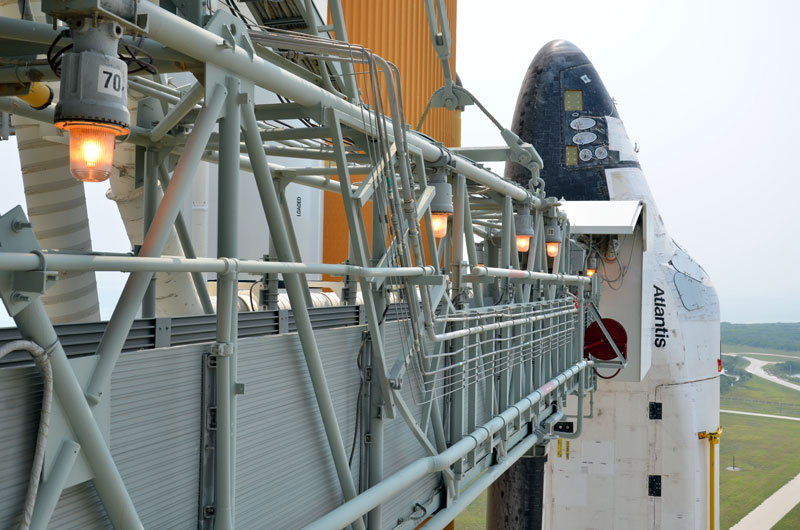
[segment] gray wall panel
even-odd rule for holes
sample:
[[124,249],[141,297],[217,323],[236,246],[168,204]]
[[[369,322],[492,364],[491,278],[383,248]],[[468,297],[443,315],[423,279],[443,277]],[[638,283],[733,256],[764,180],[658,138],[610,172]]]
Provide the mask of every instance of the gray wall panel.
[[209,345],[195,344],[184,346],[143,351],[123,355],[112,376],[111,405],[111,447],[113,456],[145,528],[195,528],[198,513],[201,410],[201,380],[203,356]]
[[[238,440],[237,449],[236,518],[237,528],[296,528],[310,523],[343,501],[297,334],[289,334],[240,339],[238,380],[246,385],[245,394],[238,399]],[[201,430],[202,423],[201,376],[206,343],[123,354],[113,374],[111,386],[111,451],[146,528],[197,528]],[[31,367],[0,368],[0,465],[3,471],[0,492],[0,529],[15,524],[24,495],[33,450],[41,396],[41,383],[37,371]],[[316,334],[346,451],[352,448],[360,379],[356,359],[365,326],[320,330]],[[50,528],[109,528],[108,521],[91,482],[65,490],[56,509]],[[385,423],[385,471],[386,477],[426,454],[400,416]],[[415,502],[425,503],[440,483],[439,475],[427,477],[384,505],[384,526],[390,529],[413,512]],[[389,367],[407,348],[401,346],[402,333],[395,322],[387,322],[385,341]],[[418,419],[421,412],[418,389],[407,374],[402,392]],[[359,453],[357,441],[351,472],[358,489]]]
[[[236,508],[236,525],[241,528],[298,528],[313,521],[343,501],[297,334],[240,340],[239,359],[239,379],[246,384],[246,394],[239,399],[238,422]],[[316,335],[346,450],[350,451],[356,413],[355,409],[359,380],[356,362],[363,326],[319,331]],[[358,461],[356,453],[352,468],[357,485]]]

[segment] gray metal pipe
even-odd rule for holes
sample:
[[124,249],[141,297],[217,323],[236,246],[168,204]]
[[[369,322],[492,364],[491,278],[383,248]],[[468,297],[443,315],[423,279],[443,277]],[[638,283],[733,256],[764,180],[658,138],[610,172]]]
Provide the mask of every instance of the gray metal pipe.
[[[187,259],[196,259],[197,255],[193,246],[190,233],[183,216],[180,212],[176,218],[175,228],[183,251]],[[214,311],[208,291],[207,284],[202,272],[195,271],[191,273],[193,282],[205,314],[213,314]],[[171,180],[167,170],[166,165],[162,163],[158,169],[159,180],[163,191],[167,189]]]
[[32,530],[46,530],[69,475],[78,457],[80,450],[80,445],[71,440],[64,440],[60,448],[49,474],[48,479],[41,484],[37,496],[30,528]]
[[340,506],[306,527],[306,530],[328,530],[332,528],[343,528],[376,506],[392,498],[399,493],[430,473],[439,472],[447,468],[483,443],[501,429],[510,424],[546,396],[563,385],[574,375],[588,366],[592,366],[592,361],[582,360],[547,382],[547,383],[472,432],[438,455],[419,459],[384,480],[379,484],[370,488],[354,499]]
[[[188,140],[174,173],[171,185],[166,191],[152,225],[142,245],[140,256],[147,257],[159,256],[162,251],[182,204],[183,199],[191,188],[191,182],[199,164],[201,155],[219,116],[227,91],[224,86],[218,85],[214,90],[212,97],[198,117],[195,127]],[[138,306],[148,285],[153,272],[137,272],[130,275],[98,347],[99,359],[87,388],[86,397],[92,404],[100,401],[103,388],[108,381],[121,352],[122,347],[137,313]]]
[[493,483],[515,463],[524,456],[541,440],[536,433],[532,433],[516,445],[501,461],[490,467],[464,490],[460,492],[458,497],[449,504],[445,509],[441,510],[425,523],[424,530],[441,530],[449,524]]
[[[52,24],[36,22],[5,17],[0,17],[0,34],[4,39],[50,45],[64,28],[53,29]],[[150,39],[144,39],[140,42],[138,37],[125,36],[121,39],[121,43],[137,46],[155,59],[184,63],[184,67],[188,68],[195,64],[191,57],[169,49],[165,46]],[[60,41],[65,44],[69,44],[72,40],[67,36]]]
[[[301,280],[297,274],[284,274],[284,279],[291,302],[299,336],[326,435],[344,498],[348,501],[356,496],[356,491],[342,438],[309,315]],[[281,211],[279,200],[263,148],[252,102],[242,106],[245,139],[250,154],[256,182],[270,229],[271,236],[279,257],[291,256],[291,247]],[[363,521],[359,518],[351,522],[356,530],[364,530]]]
[[[217,310],[217,343],[224,346],[228,351],[218,353],[216,378],[217,434],[215,456],[215,530],[233,530],[235,522],[235,468],[236,424],[234,384],[236,377],[236,353],[238,337],[237,275],[230,270],[217,276],[218,284],[221,288]],[[240,82],[236,77],[226,77],[227,94],[223,114],[219,124],[220,154],[218,177],[218,201],[217,256],[224,261],[238,257],[239,215],[238,201],[239,189],[239,148],[241,124],[241,114],[239,106]]]
[[180,98],[167,93],[163,91],[137,82],[133,80],[129,80],[129,89],[138,93],[161,100],[174,105],[178,104],[180,102]]
[[577,313],[578,309],[572,308],[567,310],[521,318],[501,321],[489,324],[485,324],[449,332],[438,334],[428,335],[431,340],[437,342],[445,341],[478,333],[504,329],[517,325],[528,324],[549,318]]
[[498,268],[492,267],[479,266],[473,268],[472,273],[477,276],[509,278],[516,279],[528,279],[549,281],[557,283],[572,284],[587,284],[591,283],[591,278],[585,276],[581,276],[562,274],[555,274],[515,269]]
[[[308,106],[318,104],[335,109],[343,114],[343,121],[357,130],[367,132],[364,122],[374,123],[377,116],[287,71],[256,56],[252,58],[244,48],[223,49],[218,46],[219,37],[149,2],[143,2],[137,5],[139,12],[149,16],[149,34],[155,39],[173,49],[205,62],[216,64],[271,91],[291,98],[299,104]],[[523,188],[492,173],[455,154],[451,159],[457,171],[476,183],[482,184],[519,202],[538,205],[541,201]],[[448,155],[439,147],[420,135],[408,133],[408,142],[420,151],[426,160],[434,162]],[[388,132],[391,140],[400,143],[400,139],[390,128]]]
[[[329,2],[330,12],[335,34],[336,40],[343,42],[348,42],[346,26],[341,4],[340,0],[333,0]],[[345,92],[349,100],[354,104],[359,104],[360,100],[353,65],[346,61],[341,64],[342,72],[342,78],[345,88]]]
[[559,433],[559,438],[574,439],[581,437],[584,418],[584,406],[585,382],[585,371],[581,370],[578,375],[579,379],[576,427],[572,433]]
[[155,127],[150,131],[150,137],[153,142],[157,142],[162,138],[185,117],[188,112],[195,108],[196,104],[201,101],[204,95],[204,86],[197,81],[191,88],[167,113]]
[[215,459],[215,503],[214,528],[221,530],[231,530],[233,526],[234,485],[233,452],[236,440],[235,418],[232,413],[234,396],[232,391],[233,359],[235,354],[237,330],[233,316],[237,308],[236,293],[237,277],[234,271],[217,276],[220,289],[218,295],[217,340],[216,393],[217,425]]
[[235,262],[235,267],[240,273],[261,274],[276,273],[299,274],[330,274],[336,276],[350,275],[371,278],[433,276],[436,272],[433,266],[418,267],[365,267],[341,264],[310,264],[272,261],[268,262],[249,260],[225,260],[210,258],[202,258],[190,259],[182,257],[136,257],[123,255],[117,256],[56,253],[44,253],[45,264],[43,269],[42,258],[38,254],[26,253],[0,253],[0,270],[9,271],[44,270],[65,271],[82,271],[86,270],[132,272],[197,272],[222,273],[227,270],[229,261]]

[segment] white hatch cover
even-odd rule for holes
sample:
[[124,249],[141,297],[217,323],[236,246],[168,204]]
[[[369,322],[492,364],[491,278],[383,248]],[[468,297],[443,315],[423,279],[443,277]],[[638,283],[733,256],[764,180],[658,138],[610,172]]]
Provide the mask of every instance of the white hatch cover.
[[570,234],[627,235],[633,234],[642,210],[642,201],[630,200],[625,201],[562,201],[561,209],[566,212],[570,223]]

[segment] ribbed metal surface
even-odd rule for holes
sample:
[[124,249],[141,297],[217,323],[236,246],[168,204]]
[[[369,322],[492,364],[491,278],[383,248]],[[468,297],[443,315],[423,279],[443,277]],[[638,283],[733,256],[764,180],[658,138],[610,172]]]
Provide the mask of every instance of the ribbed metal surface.
[[36,369],[32,367],[9,370],[0,370],[0,443],[0,466],[2,481],[0,488],[0,528],[12,528],[18,521],[24,501],[28,478],[31,465],[41,403],[41,379]]
[[[341,0],[350,42],[363,45],[399,67],[406,122],[412,126],[416,126],[432,93],[445,83],[440,61],[432,45],[424,1],[407,1]],[[460,146],[460,116],[458,112],[435,109],[429,113],[421,131],[448,146]],[[452,74],[456,72],[456,32],[457,0],[445,0],[452,41],[450,63]],[[388,114],[388,104],[384,105]]]
[[[316,308],[310,315],[312,326],[316,329],[325,329],[357,325],[359,324],[359,306],[339,306],[335,307],[326,307]],[[297,330],[294,315],[289,312],[288,319],[288,331],[293,332]]]
[[[158,319],[169,327],[169,344],[173,346],[213,341],[216,335],[216,315],[201,315]],[[68,356],[90,355],[94,354],[106,328],[107,321],[89,323],[54,325],[56,332]],[[314,329],[327,329],[360,324],[360,306],[338,306],[334,307],[308,308]],[[279,333],[279,311],[244,312],[239,314],[239,337],[252,337]],[[141,319],[135,321],[123,347],[123,352],[128,352],[156,348],[157,319]],[[15,328],[0,328],[0,344],[20,339],[19,330]],[[0,360],[0,365],[29,361],[29,355],[24,352],[14,352]],[[286,314],[288,326],[286,331],[295,331],[294,317],[290,309]],[[390,314],[387,319],[395,318]]]
[[196,526],[198,507],[201,411],[201,379],[202,355],[207,349],[206,345],[195,345],[146,351],[123,355],[112,376],[111,391],[111,445],[112,453],[145,528],[192,528]]
[[[297,334],[291,333],[240,339],[238,380],[246,385],[245,394],[238,399],[236,522],[239,528],[295,528],[311,522],[343,501]],[[208,343],[124,353],[111,378],[111,451],[146,528],[196,528],[198,515],[201,411],[201,381],[203,354],[208,348]],[[30,366],[7,366],[0,370],[0,467],[3,471],[0,492],[0,529],[13,526],[23,500],[31,462],[41,397],[40,375]],[[352,449],[360,377],[356,361],[365,325],[315,331],[346,450]],[[93,486],[89,482],[64,491],[51,522],[51,528],[109,528],[109,524]],[[384,449],[386,477],[426,454],[400,416],[385,423]],[[441,481],[438,475],[422,480],[383,506],[384,527],[392,528],[413,514],[415,503],[427,504]],[[407,350],[402,322],[387,322],[385,341],[390,366]],[[422,408],[411,394],[418,389],[407,376],[401,392],[419,420]],[[359,471],[359,446],[357,441],[352,466],[357,488]]]
[[[413,128],[417,126],[428,100],[435,90],[443,86],[444,78],[440,62],[432,44],[423,1],[353,0],[341,0],[349,41],[366,47],[397,66],[399,70],[406,124]],[[342,230],[341,220],[345,215],[342,198],[337,194],[326,191],[324,209],[324,231],[323,262],[328,263],[340,263],[348,259],[348,230]],[[459,111],[448,111],[444,109],[431,109],[420,131],[450,147],[461,146],[461,119]],[[445,0],[452,41],[450,63],[453,77],[456,71],[456,27],[457,11],[456,0]],[[372,206],[370,202],[363,210],[364,222],[369,237],[372,225]],[[388,102],[384,101],[385,114],[389,114]],[[385,85],[385,80],[381,75],[380,82]],[[355,182],[362,177],[354,177]]]
[[[111,451],[146,528],[195,528],[197,515],[200,412],[200,384],[202,352],[207,348],[204,344],[184,347],[146,351],[123,355],[112,377],[111,392]],[[0,370],[0,426],[0,468],[3,472],[0,490],[0,528],[13,528],[23,502],[32,458],[41,401],[41,385],[39,373],[32,367],[8,367]],[[111,527],[91,483],[73,487],[63,493],[51,520],[50,528],[67,529],[103,529]]]
[[[299,340],[296,333],[258,339],[245,339],[240,342],[238,368],[240,381],[246,384],[246,393],[238,399],[238,432],[236,476],[236,528],[299,528],[311,522],[342,502],[341,491],[334,469]],[[359,380],[356,362],[363,327],[316,332],[316,336],[346,450],[351,448]],[[353,465],[353,476],[357,482],[358,457],[357,450]]]

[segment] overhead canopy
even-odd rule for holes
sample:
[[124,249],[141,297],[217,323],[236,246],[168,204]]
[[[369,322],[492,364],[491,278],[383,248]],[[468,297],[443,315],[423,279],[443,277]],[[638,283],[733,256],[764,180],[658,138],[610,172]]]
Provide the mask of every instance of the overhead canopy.
[[628,235],[633,234],[643,207],[642,201],[632,200],[625,201],[563,201],[560,208],[567,213],[570,223],[570,232],[575,235],[583,234],[602,235]]

